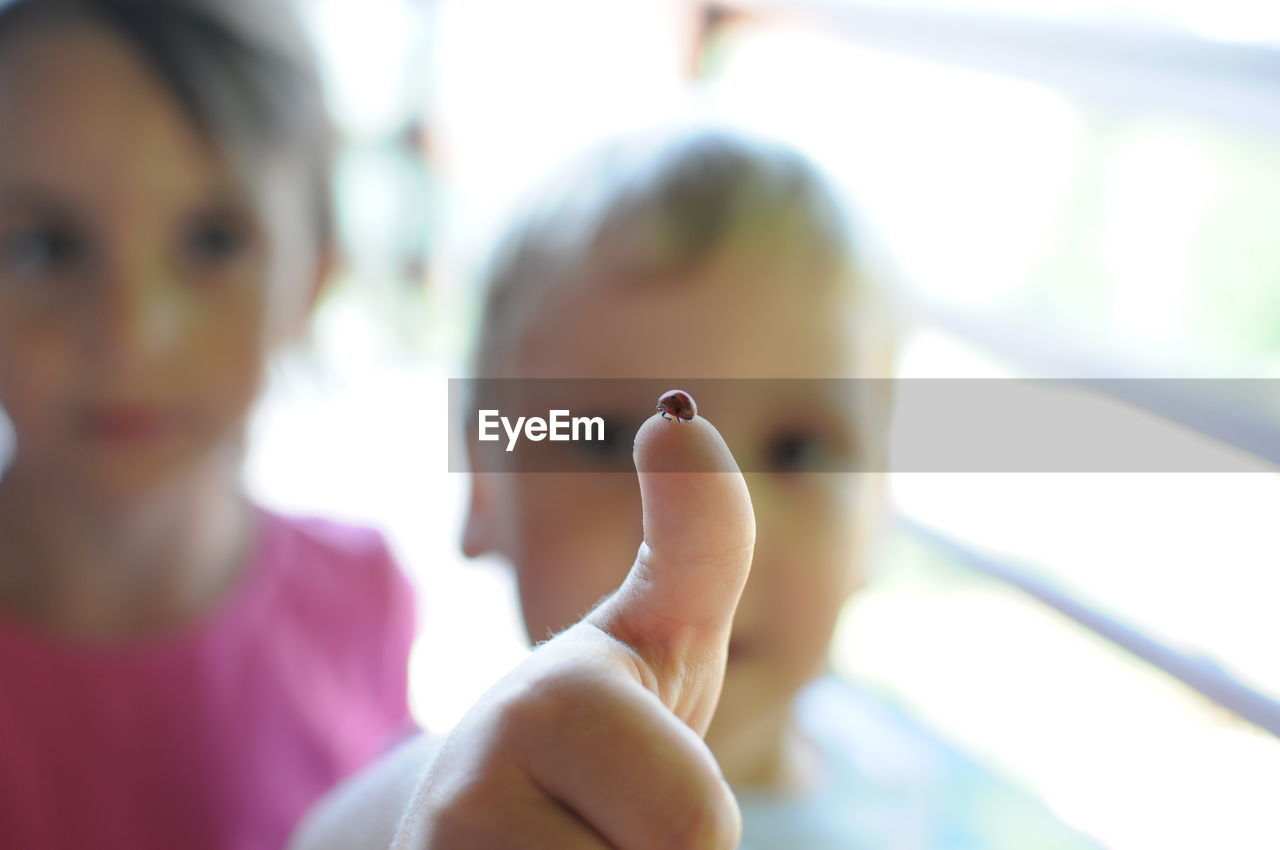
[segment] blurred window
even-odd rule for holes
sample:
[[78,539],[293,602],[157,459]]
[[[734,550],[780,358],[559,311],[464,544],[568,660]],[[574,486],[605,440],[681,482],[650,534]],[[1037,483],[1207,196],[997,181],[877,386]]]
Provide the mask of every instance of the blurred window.
[[[1167,423],[1133,405],[1133,414],[1202,441],[1205,417],[1243,413],[1274,463],[1280,447],[1280,132],[1280,8],[1254,3],[943,0],[909,4],[720,2],[702,46],[699,83],[710,106],[732,122],[783,133],[833,173],[888,251],[916,314],[898,365],[901,377],[1100,377],[1257,378],[1239,410],[1222,410],[1211,382],[1184,381],[1180,408],[1205,414]],[[1280,847],[1271,800],[1280,790],[1280,744],[1115,645],[1006,583],[964,565],[972,555],[1050,588],[1051,595],[1156,647],[1216,699],[1215,676],[1274,714],[1280,695],[1280,623],[1273,606],[1280,593],[1280,476],[1260,458],[1257,474],[895,474],[891,493],[902,523],[885,544],[876,581],[850,608],[835,655],[838,667],[896,693],[971,749],[1032,785],[1065,817],[1116,847]]]

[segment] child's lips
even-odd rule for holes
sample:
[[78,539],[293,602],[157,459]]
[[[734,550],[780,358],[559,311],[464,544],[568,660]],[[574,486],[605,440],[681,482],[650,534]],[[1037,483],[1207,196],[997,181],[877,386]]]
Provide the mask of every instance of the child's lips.
[[171,410],[159,405],[144,403],[112,403],[93,406],[87,410],[83,418],[83,427],[86,434],[93,439],[111,443],[132,444],[149,442],[162,438],[172,431],[176,423],[176,416]]

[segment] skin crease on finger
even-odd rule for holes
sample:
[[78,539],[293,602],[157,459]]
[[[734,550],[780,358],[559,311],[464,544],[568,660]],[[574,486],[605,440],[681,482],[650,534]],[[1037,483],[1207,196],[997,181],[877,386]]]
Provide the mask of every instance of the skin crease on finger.
[[[572,279],[555,285],[514,339],[486,341],[501,352],[496,377],[646,378],[665,375],[722,378],[850,377],[853,373],[847,281],[798,246],[733,243],[693,269],[642,280],[616,280],[607,248]],[[737,786],[777,789],[803,787],[816,769],[816,755],[791,726],[791,701],[800,688],[823,669],[834,624],[845,599],[862,583],[858,557],[875,511],[879,483],[869,477],[808,472],[779,463],[776,470],[746,474],[756,516],[757,536],[752,572],[734,621],[728,666],[719,705],[706,738],[728,780]],[[514,564],[527,631],[536,642],[574,622],[622,581],[639,539],[639,498],[633,474],[597,473],[477,474],[463,548],[472,555],[498,551]],[[711,395],[695,390],[699,411],[713,418],[743,468],[770,470],[779,434],[788,435],[821,453],[840,451],[841,436],[856,427],[846,413],[797,404],[780,405],[750,393]],[[601,398],[600,410],[630,410],[635,398]]]
[[[652,692],[640,687],[618,639],[585,621],[567,629],[493,686],[453,730],[422,781],[392,844],[396,850],[425,847],[509,847],[517,834],[522,847],[690,848],[694,850],[728,850],[737,846],[740,829],[737,809],[710,754],[693,730],[676,720]],[[298,847],[308,849],[385,846],[362,836],[332,840],[320,823]]]

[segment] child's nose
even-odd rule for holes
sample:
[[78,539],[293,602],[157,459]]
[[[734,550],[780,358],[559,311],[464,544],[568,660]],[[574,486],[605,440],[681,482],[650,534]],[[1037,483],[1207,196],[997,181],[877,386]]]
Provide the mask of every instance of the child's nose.
[[94,344],[90,355],[96,359],[96,365],[103,370],[129,372],[153,363],[167,355],[179,334],[180,308],[170,287],[163,286],[163,273],[137,268],[111,276],[102,282],[98,315],[92,319],[97,331],[92,334]]

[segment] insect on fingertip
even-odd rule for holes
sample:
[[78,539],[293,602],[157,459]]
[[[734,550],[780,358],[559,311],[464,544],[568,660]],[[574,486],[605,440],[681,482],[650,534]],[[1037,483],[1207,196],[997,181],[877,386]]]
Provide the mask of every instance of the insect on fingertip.
[[695,401],[689,393],[678,389],[673,389],[665,392],[660,396],[655,409],[665,419],[680,422],[692,421],[697,416],[697,406]]

